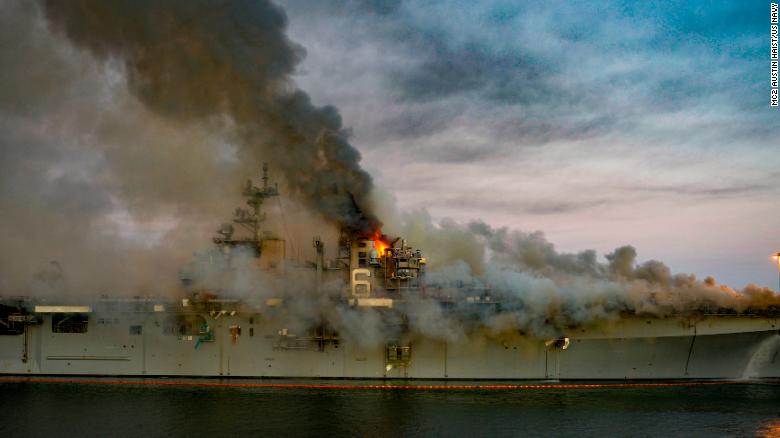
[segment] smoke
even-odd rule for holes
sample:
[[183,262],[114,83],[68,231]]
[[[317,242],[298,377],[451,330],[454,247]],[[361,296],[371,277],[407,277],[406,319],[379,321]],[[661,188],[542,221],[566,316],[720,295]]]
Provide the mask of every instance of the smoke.
[[[208,210],[220,205],[216,192],[227,187],[203,183],[202,177],[225,181],[226,168],[221,160],[201,160],[194,158],[212,149],[219,131],[211,126],[192,127],[186,131],[151,114],[118,83],[119,72],[109,64],[104,69],[82,53],[63,44],[48,32],[36,4],[3,0],[0,4],[0,119],[0,151],[0,294],[20,294],[94,296],[104,293],[143,293],[163,290],[175,284],[176,266],[193,246],[189,238],[181,238],[204,225],[197,218],[212,219]],[[198,192],[208,201],[193,207]]]
[[[369,198],[373,180],[359,165],[360,155],[348,140],[349,135],[335,107],[315,107],[306,93],[297,89],[290,78],[305,52],[285,36],[286,16],[269,1],[208,2],[204,1],[38,2],[0,1],[0,116],[2,159],[0,163],[0,248],[0,292],[9,293],[53,292],[87,296],[99,293],[159,293],[175,287],[177,268],[198,248],[238,202],[237,192],[246,176],[257,174],[261,162],[269,161],[275,177],[281,174],[285,193],[335,226],[366,232],[379,226]],[[50,271],[55,261],[62,275],[36,275]],[[34,284],[32,277],[47,279]]]
[[295,88],[289,77],[304,55],[304,49],[291,42],[285,34],[287,20],[282,10],[267,1],[243,0],[217,3],[210,1],[178,1],[168,2],[128,0],[108,3],[97,0],[82,0],[75,2],[44,1],[45,14],[55,32],[66,35],[76,46],[86,49],[97,58],[121,62],[130,91],[149,108],[162,116],[198,123],[226,116],[235,124],[238,158],[255,164],[264,159],[272,161],[282,173],[293,194],[337,224],[359,231],[372,231],[379,223],[370,210],[368,195],[372,187],[372,178],[359,166],[360,154],[348,141],[349,132],[344,128],[338,111],[331,106],[315,107],[305,92]]
[[[771,311],[780,305],[780,297],[772,289],[749,285],[740,291],[718,283],[710,276],[700,281],[692,274],[673,274],[669,267],[656,259],[638,263],[636,250],[630,246],[623,246],[606,255],[603,263],[594,250],[577,253],[560,253],[540,232],[526,233],[505,228],[494,228],[482,222],[463,224],[447,221],[435,224],[425,212],[407,215],[400,226],[403,231],[413,234],[423,228],[425,233],[417,233],[415,243],[425,252],[441,252],[449,254],[443,261],[431,266],[427,275],[429,294],[457,302],[457,310],[439,317],[449,320],[435,322],[436,326],[464,327],[464,318],[475,327],[486,328],[494,334],[519,331],[539,337],[561,336],[569,327],[615,320],[625,315],[664,316],[705,312],[730,313]],[[426,328],[434,323],[417,324],[418,328],[439,339],[448,339],[440,330]],[[448,330],[449,336],[458,331]]]
[[[569,326],[615,319],[627,313],[661,316],[707,309],[736,312],[779,305],[775,292],[752,285],[738,291],[688,274],[674,274],[661,261],[638,262],[634,247],[619,247],[602,261],[594,250],[571,254],[559,252],[540,232],[524,233],[480,223],[435,222],[424,212],[397,218],[377,195],[335,107],[316,107],[291,79],[305,51],[287,38],[285,13],[268,1],[116,1],[30,2],[0,0],[0,151],[0,293],[64,297],[158,293],[177,288],[177,272],[239,201],[231,196],[264,160],[283,176],[283,192],[296,198],[291,234],[311,236],[314,225],[305,216],[313,209],[329,223],[358,232],[374,231],[380,224],[376,212],[391,219],[389,229],[423,251],[428,259],[427,295],[454,304],[450,307],[411,295],[392,314],[341,306],[344,280],[333,278],[317,289],[310,266],[290,267],[282,277],[259,271],[250,255],[234,254],[230,275],[217,270],[200,273],[200,288],[229,292],[258,308],[271,298],[286,299],[282,310],[269,309],[268,317],[301,333],[325,320],[334,330],[364,345],[375,345],[408,329],[432,338],[455,341],[482,329],[492,333],[521,332],[545,337],[559,335]],[[308,259],[299,244],[295,259]]]

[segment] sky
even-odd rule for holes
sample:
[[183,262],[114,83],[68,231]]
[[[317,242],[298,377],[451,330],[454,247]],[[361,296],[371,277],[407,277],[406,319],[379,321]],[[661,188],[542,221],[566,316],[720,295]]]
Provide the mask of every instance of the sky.
[[677,272],[692,272],[738,288],[750,283],[776,287],[778,273],[769,256],[780,249],[780,208],[777,201],[780,190],[780,111],[769,107],[769,3],[764,1],[718,2],[652,2],[378,1],[279,0],[288,17],[288,37],[306,50],[293,78],[310,95],[314,104],[337,106],[367,169],[403,212],[426,210],[436,219],[475,220],[528,232],[540,230],[562,251],[594,249],[603,255],[624,244],[636,246],[640,260],[660,259]]
[[[60,266],[72,289],[135,293],[174,289],[177,270],[210,242],[215,229],[241,201],[239,188],[268,160],[287,203],[280,222],[297,258],[307,257],[311,232],[326,229],[335,242],[339,225],[364,230],[381,223],[389,235],[411,234],[416,220],[430,217],[445,230],[455,221],[465,229],[515,229],[520,237],[545,235],[559,253],[575,256],[594,249],[601,258],[626,244],[637,248],[637,264],[660,259],[675,273],[693,273],[739,289],[750,283],[778,288],[778,270],[769,257],[780,249],[778,110],[769,107],[769,2],[593,2],[297,0],[236,0],[228,3],[83,0],[71,6],[52,0],[0,0],[0,291],[35,288],[29,280]],[[447,246],[408,242],[432,253]]]

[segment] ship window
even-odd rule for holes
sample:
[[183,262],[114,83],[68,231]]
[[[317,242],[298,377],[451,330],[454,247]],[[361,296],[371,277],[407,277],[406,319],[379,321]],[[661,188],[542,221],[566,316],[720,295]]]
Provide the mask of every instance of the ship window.
[[411,346],[400,346],[396,344],[388,344],[386,354],[386,362],[389,363],[401,364],[408,363],[411,358]]
[[140,325],[131,325],[129,328],[129,334],[132,335],[141,335],[142,333],[142,326]]
[[22,315],[21,314],[21,310],[15,307],[4,305],[0,305],[0,335],[18,335],[24,332],[23,322],[21,322]]
[[255,328],[251,327],[249,329],[249,337],[254,336],[254,329]]
[[52,315],[52,333],[86,333],[88,329],[88,315],[75,313],[56,313]]
[[24,333],[23,325],[20,323],[14,322],[0,316],[0,335],[18,335]]

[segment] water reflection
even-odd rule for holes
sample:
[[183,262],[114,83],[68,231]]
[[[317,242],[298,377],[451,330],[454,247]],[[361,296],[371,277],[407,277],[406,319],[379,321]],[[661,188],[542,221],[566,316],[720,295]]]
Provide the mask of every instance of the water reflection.
[[760,384],[721,385],[690,387],[590,388],[550,390],[414,390],[333,388],[257,388],[128,386],[92,385],[56,383],[0,383],[1,434],[11,436],[225,436],[460,436],[464,435],[489,436],[543,435],[550,436],[780,436],[780,385]]
[[756,436],[770,438],[780,438],[780,419],[774,419],[767,421],[758,428],[756,432]]

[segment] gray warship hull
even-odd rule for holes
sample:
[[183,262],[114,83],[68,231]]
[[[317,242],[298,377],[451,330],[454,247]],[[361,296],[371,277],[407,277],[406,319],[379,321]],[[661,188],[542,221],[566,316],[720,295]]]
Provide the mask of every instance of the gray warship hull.
[[[251,209],[236,209],[232,223],[246,234],[240,236],[233,225],[224,224],[213,241],[217,246],[197,257],[181,274],[181,301],[161,298],[92,299],[92,305],[73,306],[20,297],[4,299],[0,307],[0,374],[248,377],[261,378],[550,379],[727,379],[780,377],[778,308],[733,310],[696,307],[685,313],[668,311],[665,316],[645,316],[634,313],[614,313],[607,319],[591,323],[551,322],[529,335],[517,323],[496,331],[489,328],[490,317],[524,311],[517,299],[504,302],[485,285],[426,283],[427,259],[400,238],[390,239],[377,230],[370,234],[342,229],[334,259],[325,259],[325,241],[313,238],[315,259],[304,263],[288,260],[285,241],[261,232],[263,202],[279,195],[276,185],[270,185],[265,165],[260,187],[248,181],[243,193]],[[420,333],[408,324],[408,309],[419,304],[437,310],[461,330],[438,330],[439,335]],[[277,284],[273,297],[257,293],[264,280],[255,280],[243,294],[230,292],[240,266]],[[332,328],[328,318],[343,311],[358,319],[367,315],[383,323],[369,336],[357,324],[341,321],[342,334]],[[341,291],[323,300],[323,285],[339,285]],[[313,311],[303,317],[294,313],[300,305]],[[43,278],[62,278],[61,272],[56,272]],[[325,304],[330,307],[330,314],[316,307]],[[282,284],[296,284],[287,292]],[[231,297],[246,296],[250,303]]]
[[0,336],[0,374],[52,375],[193,376],[275,378],[450,379],[728,379],[780,377],[778,320],[773,317],[725,315],[674,316],[664,318],[626,317],[593,325],[573,328],[561,338],[548,340],[516,335],[480,333],[453,342],[411,336],[403,340],[403,348],[393,345],[365,346],[355,342],[314,337],[299,338],[292,342],[282,337],[277,327],[257,315],[217,315],[205,312],[196,316],[209,322],[212,330],[208,338],[172,334],[164,327],[171,316],[168,311],[86,315],[86,330],[76,333],[53,332],[55,313],[38,313],[35,324],[26,324],[20,334]]

